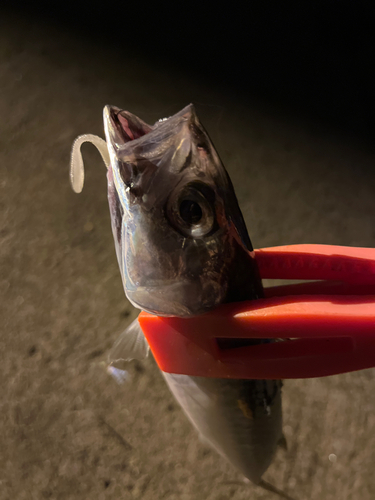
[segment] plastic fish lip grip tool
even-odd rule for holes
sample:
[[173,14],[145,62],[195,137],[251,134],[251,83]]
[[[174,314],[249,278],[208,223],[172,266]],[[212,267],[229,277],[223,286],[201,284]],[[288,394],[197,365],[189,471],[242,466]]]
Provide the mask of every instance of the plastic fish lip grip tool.
[[[139,322],[159,367],[164,372],[206,377],[249,379],[284,379],[321,377],[375,367],[375,249],[321,245],[291,245],[256,250],[255,254],[261,277],[271,279],[315,280],[319,281],[265,288],[265,299],[226,304],[209,313],[194,318],[161,317],[143,312],[139,315]],[[274,342],[224,349],[219,347],[218,338],[253,339],[278,339]]]

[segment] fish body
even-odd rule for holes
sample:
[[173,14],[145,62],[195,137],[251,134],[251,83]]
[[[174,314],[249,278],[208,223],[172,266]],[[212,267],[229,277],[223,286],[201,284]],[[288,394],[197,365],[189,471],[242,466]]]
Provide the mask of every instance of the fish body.
[[214,448],[246,477],[256,484],[260,483],[262,476],[271,463],[276,448],[282,439],[281,382],[272,380],[246,380],[210,378],[164,373],[164,377],[171,391],[189,419],[199,432]]
[[[104,108],[106,143],[109,152],[108,171],[108,195],[115,246],[126,295],[134,306],[157,315],[188,317],[202,314],[228,302],[256,299],[264,295],[254,256],[253,248],[229,177],[208,135],[198,119],[193,106],[189,105],[177,114],[150,126],[131,113],[109,105]],[[247,478],[257,484],[262,484],[262,476],[270,464],[276,448],[282,437],[281,381],[220,379],[164,373],[164,377],[170,389],[186,414],[201,435],[224,457],[228,460]],[[133,325],[118,342],[115,350],[125,359],[130,359],[148,351],[141,333]],[[228,340],[222,340],[221,348],[234,348],[258,341],[254,340],[231,341],[228,331]]]

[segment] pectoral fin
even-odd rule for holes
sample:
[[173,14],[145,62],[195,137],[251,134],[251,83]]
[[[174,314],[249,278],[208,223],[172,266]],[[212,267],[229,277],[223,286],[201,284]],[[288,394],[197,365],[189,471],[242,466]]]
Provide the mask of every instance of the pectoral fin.
[[148,355],[149,347],[138,321],[137,317],[123,332],[115,343],[109,354],[109,362],[111,365],[119,361],[130,361],[134,359],[141,360],[145,359]]

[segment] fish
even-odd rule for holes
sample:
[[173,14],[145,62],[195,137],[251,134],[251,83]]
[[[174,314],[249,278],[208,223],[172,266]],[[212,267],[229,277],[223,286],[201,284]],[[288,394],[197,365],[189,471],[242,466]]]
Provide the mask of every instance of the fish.
[[[176,114],[150,125],[131,113],[114,106],[105,106],[103,113],[106,140],[90,135],[79,136],[73,145],[71,160],[71,181],[74,191],[81,192],[84,180],[84,169],[80,149],[83,142],[91,142],[97,147],[107,167],[108,197],[112,229],[117,257],[126,297],[136,308],[161,316],[194,317],[212,310],[225,303],[259,299],[264,296],[261,280],[254,255],[254,250],[229,176],[208,134],[197,116],[194,106],[190,104]],[[244,380],[201,377],[167,373],[162,372],[167,384],[186,415],[201,436],[251,482],[285,498],[289,496],[261,478],[270,465],[278,445],[286,446],[282,428],[282,382],[278,380]],[[146,358],[149,349],[137,319],[122,334],[110,353],[110,361]],[[220,348],[230,349],[267,341],[259,339],[231,339],[228,331],[228,338],[220,340]]]

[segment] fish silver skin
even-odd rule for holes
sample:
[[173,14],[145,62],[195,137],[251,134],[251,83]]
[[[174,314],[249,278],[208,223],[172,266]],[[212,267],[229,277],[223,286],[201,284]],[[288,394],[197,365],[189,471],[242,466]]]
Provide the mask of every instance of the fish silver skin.
[[252,248],[231,182],[208,137],[198,120],[192,106],[188,107],[167,120],[159,122],[152,128],[127,113],[113,107],[105,108],[105,127],[112,168],[108,172],[108,192],[112,224],[119,263],[123,278],[126,295],[135,307],[160,315],[187,317],[204,313],[225,302],[258,297],[263,294],[253,257],[249,253]]
[[[105,143],[95,142],[108,166],[108,195],[112,226],[117,256],[126,295],[135,307],[158,315],[188,317],[199,315],[228,302],[256,299],[264,295],[250,239],[229,177],[208,135],[199,120],[193,106],[189,105],[177,114],[150,126],[131,113],[112,106],[104,107],[104,122],[109,161],[106,157]],[[163,373],[167,384],[187,416],[202,436],[249,480],[285,497],[290,498],[261,479],[269,466],[278,444],[283,443],[281,396],[282,381],[218,379]],[[115,347],[112,359],[122,358],[127,360],[144,356],[148,350],[142,333],[136,326],[137,320],[122,336]],[[82,138],[72,155],[72,184],[77,192],[83,185],[77,150],[88,135]],[[232,348],[257,341],[241,341],[223,340],[221,348]]]

